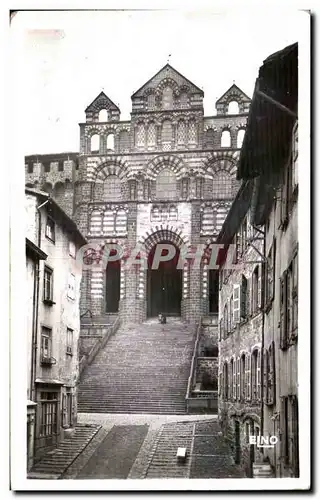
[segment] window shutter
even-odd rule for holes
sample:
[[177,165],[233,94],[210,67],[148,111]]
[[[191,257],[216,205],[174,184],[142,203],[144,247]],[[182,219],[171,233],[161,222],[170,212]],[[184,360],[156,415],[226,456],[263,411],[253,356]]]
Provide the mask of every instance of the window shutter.
[[254,311],[254,274],[252,274],[250,280],[250,294],[249,307],[250,315],[253,315]]
[[257,370],[256,374],[257,380],[257,400],[260,401],[261,401],[261,350],[259,350],[257,354],[257,359],[256,357],[257,363]]
[[299,477],[299,428],[298,405],[298,401],[297,396],[293,395],[291,401],[292,407],[291,411],[292,415],[292,435],[293,441],[292,445],[293,447],[292,454],[292,458],[293,462],[292,465],[294,477]]
[[228,333],[230,333],[232,329],[232,320],[233,316],[232,313],[233,305],[232,307],[233,300],[234,299],[230,298],[228,309]]
[[218,378],[218,396],[221,396],[221,392],[222,380],[222,374],[220,371]]
[[223,318],[221,318],[219,322],[219,341],[223,340],[222,339],[222,332],[223,322]]
[[233,288],[233,322],[235,326],[240,320],[240,285],[234,285]]
[[230,399],[231,391],[232,380],[231,379],[231,363],[228,367],[228,373],[227,371],[228,377],[228,384],[227,395],[226,399],[228,400]]
[[64,428],[67,424],[67,399],[66,394],[63,394],[62,397],[62,425]]
[[263,356],[263,401],[266,405],[268,401],[268,365],[269,361],[268,350],[266,349],[264,349]]
[[237,381],[236,377],[237,377],[236,359],[234,358],[232,366],[233,366],[233,385],[232,392],[233,400],[236,400],[237,398]]
[[285,271],[280,279],[280,349],[287,349],[287,334],[286,330],[287,324],[286,318],[287,306],[286,307],[287,301],[287,276]]
[[258,309],[261,309],[263,304],[262,299],[262,279],[263,267],[261,263],[258,267]]
[[248,362],[247,368],[248,372],[248,378],[247,385],[248,383],[247,396],[247,400],[251,401],[251,385],[252,387],[251,380],[251,355],[249,354],[247,354]]
[[268,382],[268,403],[271,404],[275,404],[276,394],[276,387],[275,366],[275,351],[274,342],[272,342],[270,347],[269,350],[269,370],[267,384]]
[[246,318],[247,304],[247,280],[243,274],[241,279],[240,296],[240,318],[244,319]]
[[237,399],[239,402],[241,398],[240,389],[240,357],[238,357],[237,362]]

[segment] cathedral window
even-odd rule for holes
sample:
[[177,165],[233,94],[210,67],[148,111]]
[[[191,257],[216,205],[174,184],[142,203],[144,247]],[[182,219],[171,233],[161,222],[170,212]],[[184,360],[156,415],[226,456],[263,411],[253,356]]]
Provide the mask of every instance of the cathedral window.
[[228,114],[234,115],[235,114],[239,114],[239,106],[238,102],[234,101],[231,101],[228,106]]
[[107,140],[107,151],[114,151],[114,134],[110,133],[109,135],[108,133]]
[[107,122],[108,120],[108,113],[106,109],[101,109],[99,113],[99,122]]
[[188,142],[192,144],[198,143],[197,142],[197,137],[196,124],[195,120],[191,120],[189,123],[188,138]]
[[156,128],[155,123],[151,122],[153,123],[149,123],[148,127],[147,140],[148,146],[154,146],[156,143]]
[[153,206],[151,212],[151,222],[159,222],[161,219],[161,212],[159,207],[157,206]]
[[136,198],[136,181],[134,180],[130,180],[129,183],[129,197],[131,201],[134,201]]
[[203,208],[203,210],[201,220],[201,227],[202,233],[211,235],[215,232],[216,226],[216,212],[212,207],[208,206]]
[[145,131],[144,124],[141,123],[137,125],[136,132],[136,138],[135,136],[136,142],[135,140],[136,146],[141,147],[145,146]]
[[121,209],[116,212],[115,223],[115,231],[118,236],[122,236],[126,234],[127,232],[127,214],[125,210]]
[[171,88],[172,87],[166,87],[163,91],[162,101],[162,105],[164,109],[172,109],[173,105],[173,92]]
[[169,208],[169,220],[172,221],[176,221],[178,216],[177,208],[175,206],[171,205]]
[[169,169],[163,169],[158,175],[156,181],[156,199],[166,199],[171,200],[176,199],[177,195],[176,181],[176,177],[174,173]]
[[179,145],[187,143],[186,142],[186,129],[185,122],[182,120],[181,119],[178,123],[177,135],[178,143]]
[[221,140],[221,147],[225,147],[230,148],[231,146],[231,135],[229,131],[228,130],[224,130],[222,131]]
[[245,130],[244,129],[240,129],[237,134],[237,148],[239,148],[239,150],[242,146],[243,141],[245,133]]
[[213,185],[212,194],[213,198],[231,199],[233,192],[233,187],[232,178],[229,172],[223,171],[219,171],[215,176],[213,180]]
[[117,201],[121,200],[121,184],[120,180],[117,176],[113,175],[109,175],[105,180],[103,186],[103,200],[106,201],[112,200],[113,201]]
[[93,153],[99,154],[100,144],[100,138],[98,134],[93,134],[91,137],[91,146],[90,150],[92,154]]
[[162,124],[162,142],[171,142],[173,138],[173,134],[171,121],[169,120],[164,120]]

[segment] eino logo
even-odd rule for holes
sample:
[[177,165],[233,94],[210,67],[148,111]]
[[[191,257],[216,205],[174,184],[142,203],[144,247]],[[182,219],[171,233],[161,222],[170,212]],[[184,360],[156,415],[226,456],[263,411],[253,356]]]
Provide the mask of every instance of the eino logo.
[[261,435],[256,436],[252,435],[253,436],[249,436],[249,444],[255,445],[258,448],[274,448],[278,441],[278,440],[277,436],[259,436]]

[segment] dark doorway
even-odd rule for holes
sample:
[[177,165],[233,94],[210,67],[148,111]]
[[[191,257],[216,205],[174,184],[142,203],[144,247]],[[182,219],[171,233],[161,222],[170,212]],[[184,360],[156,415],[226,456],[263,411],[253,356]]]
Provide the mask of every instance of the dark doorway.
[[[180,253],[177,247],[175,257],[168,261],[160,262],[158,269],[151,269],[152,264],[156,248],[156,244],[148,256],[147,296],[147,313],[148,317],[154,317],[161,313],[165,314],[167,316],[181,316],[182,284],[182,270],[177,269],[177,265]],[[172,243],[164,241],[160,243],[167,243],[172,245]],[[164,250],[162,255],[166,255],[166,251]]]
[[209,272],[209,313],[214,314],[218,314],[219,306],[219,270],[217,269],[210,269]]
[[109,261],[106,270],[106,296],[105,294],[106,300],[106,313],[114,313],[118,312],[119,308],[120,292],[120,261],[119,260],[112,262]]
[[235,421],[235,463],[238,464],[240,463],[240,454],[241,450],[240,443],[240,425],[239,421]]

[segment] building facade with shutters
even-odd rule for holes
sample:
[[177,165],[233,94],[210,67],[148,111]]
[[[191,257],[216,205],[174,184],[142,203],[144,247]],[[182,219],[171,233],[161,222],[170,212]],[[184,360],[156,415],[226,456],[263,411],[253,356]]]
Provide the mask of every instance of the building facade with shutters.
[[[237,325],[224,340],[225,328],[221,328],[219,378],[220,418],[224,421],[241,462],[249,459],[249,465],[260,460],[269,465],[271,474],[275,477],[299,477],[298,354],[298,137],[297,97],[298,93],[298,44],[293,44],[267,58],[259,71],[238,166],[237,177],[242,180],[242,185],[228,215],[218,239],[228,245],[232,241],[237,244],[238,254],[237,261],[241,263],[243,221],[249,217],[251,233],[247,227],[246,237],[248,249],[241,267],[232,271],[227,282],[223,281],[220,299],[220,316],[223,326],[225,301],[233,292],[233,320]],[[250,428],[242,427],[250,417],[257,422],[254,426],[264,438],[277,437],[275,446],[259,449],[248,442]],[[249,265],[254,278],[251,284],[249,316],[245,322],[241,308],[242,286],[246,283],[241,276],[246,273]],[[251,349],[250,363],[241,364],[241,350],[247,342]],[[255,278],[255,264],[250,262],[257,250],[261,261]],[[238,303],[234,303],[234,296],[240,297],[240,314],[238,314]],[[241,390],[243,379],[245,390],[244,395]],[[240,356],[240,371],[236,361]],[[256,412],[252,411],[256,401]],[[257,315],[253,312],[258,305]]]
[[[85,110],[85,122],[80,123],[80,153],[71,167],[65,158],[64,168],[70,168],[70,174],[62,180],[63,172],[59,172],[59,163],[52,164],[51,172],[44,170],[45,157],[26,157],[26,182],[32,186],[37,181],[42,187],[49,181],[52,195],[57,197],[56,182],[66,184],[63,190],[59,184],[58,195],[62,190],[66,209],[88,241],[103,251],[110,244],[119,244],[124,250],[121,260],[111,263],[105,268],[84,269],[81,292],[81,314],[88,312],[94,317],[118,314],[123,322],[140,322],[159,313],[180,316],[186,321],[195,322],[204,314],[217,311],[217,279],[213,270],[209,271],[204,259],[198,269],[186,264],[180,271],[175,266],[179,253],[186,248],[189,252],[200,244],[206,247],[215,242],[239,186],[236,176],[237,161],[246,125],[250,100],[236,85],[232,85],[215,104],[216,112],[214,116],[205,117],[203,109],[204,92],[168,64],[132,95],[131,121],[121,121],[119,108],[102,91]],[[150,264],[157,243],[174,245],[177,259],[161,264],[158,270],[152,270]],[[138,265],[125,268],[128,256],[137,246],[144,249],[148,258],[148,270]]]
[[76,421],[77,401],[77,393],[76,386],[79,368],[78,351],[78,341],[80,333],[79,296],[82,269],[76,262],[76,253],[86,242],[74,223],[61,208],[47,193],[26,187],[25,198],[27,251],[27,316],[26,320],[27,336],[27,398],[29,402],[28,413],[33,409],[33,427],[28,426],[28,451],[29,461],[28,466],[50,448],[55,447],[66,434],[73,432]]

